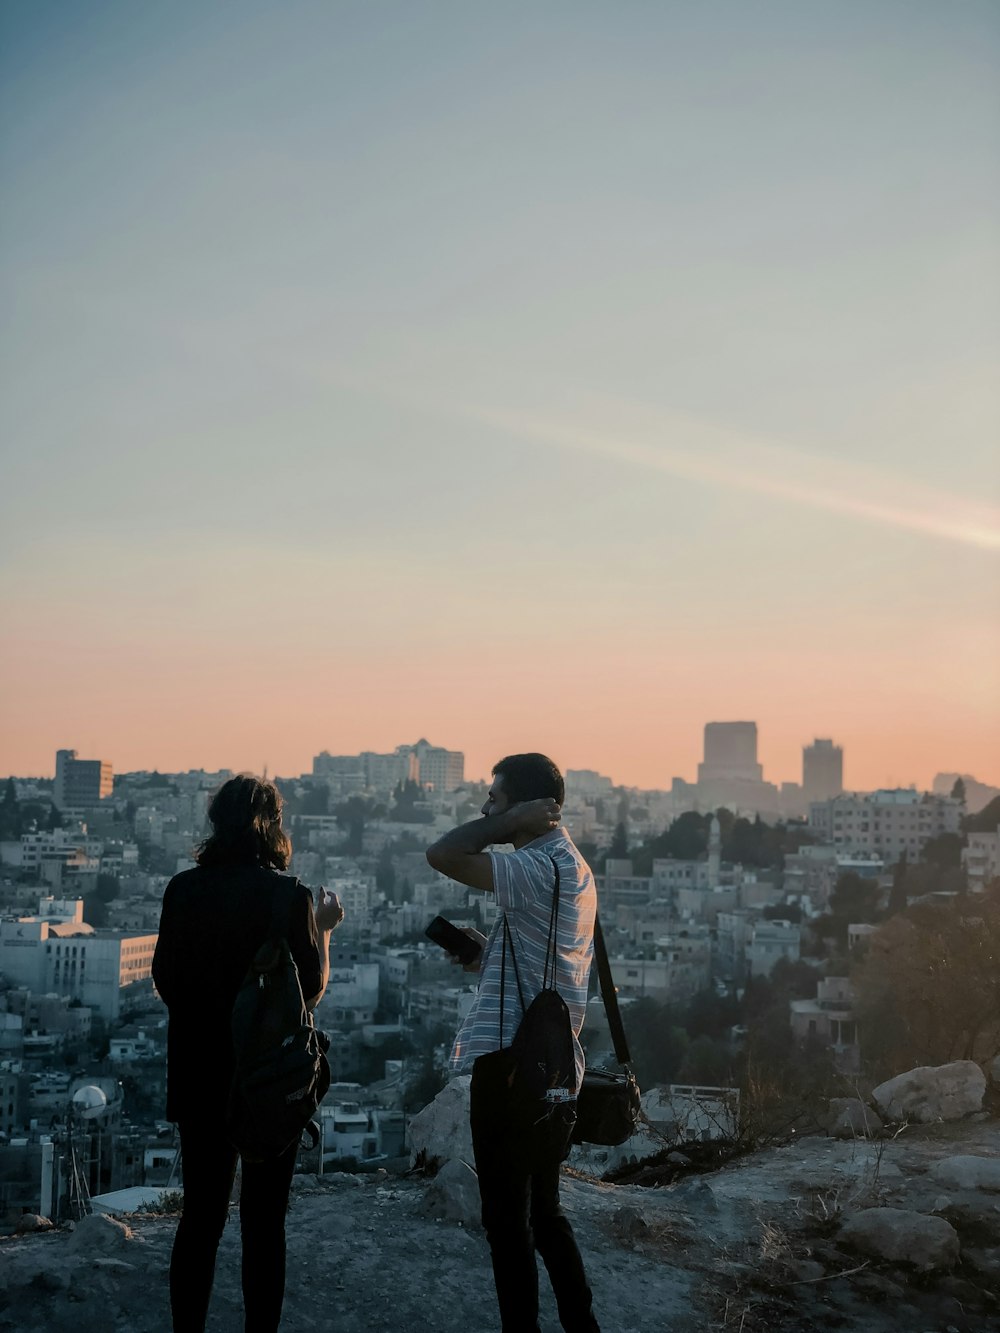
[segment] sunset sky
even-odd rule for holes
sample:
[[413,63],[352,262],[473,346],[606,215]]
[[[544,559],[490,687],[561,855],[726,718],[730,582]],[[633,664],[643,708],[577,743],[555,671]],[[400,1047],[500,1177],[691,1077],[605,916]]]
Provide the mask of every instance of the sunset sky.
[[926,783],[942,768],[1000,784],[1000,14],[995,0],[784,0],[303,3],[7,0],[0,10],[0,542],[4,584],[0,774],[52,774],[56,747],[111,760],[115,769],[221,767],[307,772],[317,751],[384,750],[421,737],[465,752],[472,777],[504,753],[528,747],[643,787],[694,777],[706,720],[756,719],[766,778],[799,779],[802,743],[828,735],[844,746],[847,786]]

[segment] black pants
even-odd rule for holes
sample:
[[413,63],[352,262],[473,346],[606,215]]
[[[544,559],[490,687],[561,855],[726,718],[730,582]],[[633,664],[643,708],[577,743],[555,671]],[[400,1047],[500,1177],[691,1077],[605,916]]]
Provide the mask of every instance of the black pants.
[[[225,1226],[238,1155],[237,1150],[226,1141],[217,1120],[210,1124],[186,1120],[179,1123],[183,1166],[184,1202],[171,1257],[170,1292],[174,1333],[203,1333],[212,1287],[218,1246]],[[246,1333],[275,1333],[280,1322],[285,1280],[285,1218],[297,1151],[296,1142],[279,1158],[263,1163],[243,1163],[240,1205],[242,1244],[242,1280]]]
[[536,1125],[511,1106],[504,1059],[486,1055],[474,1063],[471,1090],[471,1129],[482,1203],[482,1219],[490,1247],[502,1326],[505,1333],[538,1333],[538,1279],[535,1250],[544,1261],[556,1299],[562,1328],[569,1333],[600,1333],[592,1310],[592,1296],[570,1222],[561,1209],[559,1198],[559,1165],[567,1157],[575,1115],[569,1108],[559,1108]]

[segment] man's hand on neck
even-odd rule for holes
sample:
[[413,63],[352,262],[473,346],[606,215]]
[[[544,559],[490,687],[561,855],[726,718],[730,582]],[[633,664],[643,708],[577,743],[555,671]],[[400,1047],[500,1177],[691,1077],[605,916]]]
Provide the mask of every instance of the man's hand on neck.
[[554,800],[546,798],[513,805],[499,813],[480,817],[445,834],[426,850],[427,861],[436,870],[472,887],[492,891],[492,868],[488,858],[481,855],[487,846],[510,843],[519,848],[559,826],[560,808]]

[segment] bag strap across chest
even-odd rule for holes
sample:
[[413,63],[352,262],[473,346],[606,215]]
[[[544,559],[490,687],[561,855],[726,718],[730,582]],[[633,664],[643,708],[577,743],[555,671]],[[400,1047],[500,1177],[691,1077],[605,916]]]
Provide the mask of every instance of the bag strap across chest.
[[[560,870],[555,858],[549,855],[554,871],[554,885],[547,937],[542,990],[556,990],[557,934],[560,891]],[[527,1009],[507,914],[503,912],[502,947],[500,978],[500,1049],[504,1047],[503,1036],[505,1005],[505,973],[507,953],[509,949],[515,976],[522,1016]]]

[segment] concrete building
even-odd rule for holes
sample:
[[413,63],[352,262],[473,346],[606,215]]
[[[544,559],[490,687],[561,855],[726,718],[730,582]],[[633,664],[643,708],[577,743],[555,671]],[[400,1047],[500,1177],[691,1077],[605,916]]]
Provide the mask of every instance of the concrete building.
[[850,980],[842,977],[820,979],[815,999],[794,1000],[790,1002],[790,1022],[793,1033],[799,1041],[818,1040],[833,1050],[837,1068],[843,1073],[856,1073],[860,1067],[857,1021],[853,1009],[853,997]]
[[963,852],[963,860],[968,878],[968,888],[971,893],[982,893],[992,882],[1000,880],[1000,826],[994,832],[972,832],[968,834],[968,843]]
[[751,977],[769,977],[778,959],[785,959],[791,962],[799,961],[801,937],[799,925],[783,920],[759,920],[753,926],[750,942],[746,949],[747,969]]
[[79,759],[75,750],[64,749],[56,751],[56,766],[53,802],[60,811],[93,809],[112,793],[113,785],[112,764],[108,761]]
[[76,924],[60,925],[36,917],[0,922],[0,973],[12,984],[42,995],[49,993],[74,999],[112,1023],[135,1002],[151,993],[151,966],[157,935],[95,932],[89,926]]
[[417,763],[417,780],[421,785],[438,793],[447,793],[455,790],[464,784],[464,753],[459,751],[450,751],[442,747],[433,746],[424,739],[420,739],[413,748]]
[[591,798],[605,798],[611,795],[613,787],[612,779],[592,770],[574,770],[568,769],[565,774],[565,783],[568,796]]
[[734,779],[759,783],[763,777],[762,768],[757,759],[757,727],[755,722],[709,722],[704,727],[704,757],[698,768],[698,786],[719,779]]
[[803,770],[802,783],[803,797],[807,805],[814,801],[826,801],[843,793],[843,750],[829,739],[817,739],[803,749]]
[[776,816],[780,807],[780,795],[776,785],[764,781],[762,768],[757,758],[757,727],[755,722],[710,722],[704,728],[704,759],[698,766],[697,799],[700,807],[710,809],[724,805],[736,812],[752,812]]
[[810,828],[825,841],[844,853],[882,859],[887,866],[895,865],[905,850],[910,861],[917,860],[925,843],[930,839],[946,833],[959,833],[962,810],[960,802],[950,797],[918,792],[914,789],[877,790],[869,794],[846,794],[810,805]]

